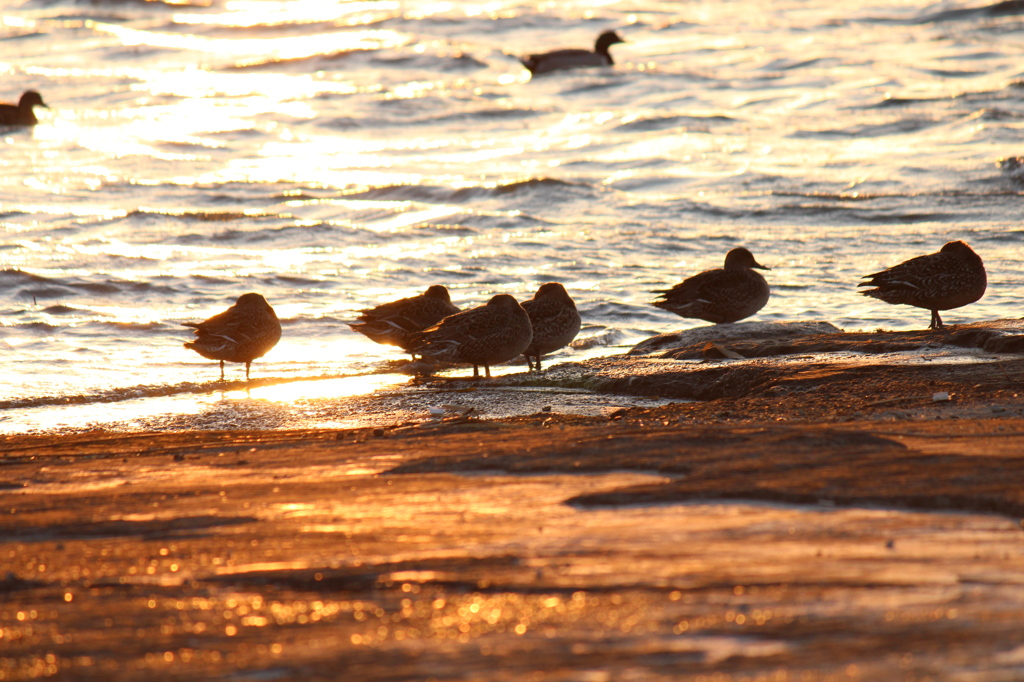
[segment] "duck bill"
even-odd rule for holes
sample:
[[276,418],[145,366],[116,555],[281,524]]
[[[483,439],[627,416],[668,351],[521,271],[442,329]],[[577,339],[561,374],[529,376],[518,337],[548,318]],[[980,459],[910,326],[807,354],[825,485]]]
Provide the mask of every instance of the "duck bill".
[[760,264],[755,261],[755,263],[750,267],[754,268],[769,271],[771,270],[771,268]]

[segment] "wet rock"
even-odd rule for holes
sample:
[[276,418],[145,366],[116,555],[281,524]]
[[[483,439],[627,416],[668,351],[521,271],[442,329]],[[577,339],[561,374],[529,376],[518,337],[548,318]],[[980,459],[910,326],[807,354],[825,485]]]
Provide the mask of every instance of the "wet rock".
[[[939,383],[977,383],[984,376],[988,382],[1013,383],[1005,366],[1009,359],[993,364],[998,358],[982,357],[982,353],[1008,353],[1002,349],[1024,349],[1024,321],[1000,320],[935,330],[888,332],[841,332],[828,323],[741,323],[706,327],[658,337],[644,342],[625,355],[596,358],[579,363],[566,363],[552,368],[545,377],[520,380],[520,386],[542,381],[546,385],[578,388],[600,393],[693,400],[797,395],[823,389],[841,394],[841,387],[851,381],[881,384],[886,376],[899,374],[904,380]],[[730,353],[712,353],[712,355],[739,355],[746,359],[709,360],[707,347],[729,349]],[[969,363],[930,363],[930,356],[945,357],[962,354]],[[882,353],[917,353],[891,362],[876,358]],[[711,333],[732,335],[725,346],[709,339]]]
[[[814,322],[740,322],[736,323],[704,326],[656,336],[641,342],[628,352],[627,356],[640,356],[660,353],[669,358],[669,352],[685,349],[686,357],[699,358],[706,344],[727,344],[731,349],[736,341],[749,341],[754,340],[776,342],[787,339],[827,334],[842,333],[842,330],[828,322]],[[673,353],[671,357],[683,357],[678,353]]]
[[972,348],[994,353],[1024,353],[1024,320],[998,320],[993,321],[952,326],[936,330],[856,332],[844,332],[826,322],[766,323],[740,323],[729,325],[713,325],[655,337],[639,344],[627,353],[628,357],[653,355],[668,359],[702,359],[706,343],[726,343],[731,350],[747,358],[759,358],[808,353],[851,352],[875,354],[918,350],[924,347],[939,348],[945,346]]

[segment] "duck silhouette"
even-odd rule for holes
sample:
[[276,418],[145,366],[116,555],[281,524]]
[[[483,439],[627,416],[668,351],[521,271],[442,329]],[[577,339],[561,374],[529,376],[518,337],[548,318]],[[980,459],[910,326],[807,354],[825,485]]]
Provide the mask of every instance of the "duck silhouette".
[[263,356],[275,346],[281,337],[281,326],[274,310],[261,294],[247,293],[239,297],[233,305],[226,310],[202,322],[181,324],[193,328],[197,338],[193,341],[184,343],[185,347],[195,351],[204,358],[220,361],[221,379],[224,380],[224,362],[245,363],[247,381],[252,361]]
[[459,312],[459,308],[452,304],[448,290],[442,285],[432,285],[421,295],[401,299],[382,304],[374,308],[362,310],[357,320],[349,324],[350,328],[378,343],[397,346],[409,353],[412,346],[411,336],[415,333],[434,325],[446,317]]
[[412,335],[410,351],[423,357],[445,362],[473,364],[475,378],[479,378],[479,366],[484,365],[486,376],[490,377],[489,367],[513,359],[527,350],[534,338],[529,314],[511,295],[500,294],[491,298],[487,304],[448,316],[435,325]]
[[534,75],[569,69],[607,66],[615,64],[609,52],[609,47],[614,44],[627,42],[613,31],[606,31],[597,38],[594,51],[582,49],[564,49],[546,53],[532,54],[520,59],[524,66]]
[[26,91],[21,97],[17,105],[7,104],[0,104],[0,125],[13,126],[28,126],[35,125],[39,122],[32,109],[36,106],[49,108],[44,102],[40,94],[35,91]]
[[944,325],[939,314],[939,310],[948,310],[964,306],[979,300],[985,293],[987,286],[987,274],[981,258],[963,241],[952,241],[945,244],[938,252],[913,258],[882,271],[864,276],[867,281],[857,285],[876,287],[859,293],[896,305],[908,305],[931,310],[929,329],[941,329]]
[[729,251],[725,257],[724,267],[701,272],[668,289],[654,291],[662,296],[651,304],[685,318],[695,318],[718,324],[735,322],[753,315],[765,306],[770,296],[770,288],[763,276],[751,269],[771,269],[759,264],[748,249],[740,247]]
[[549,282],[541,286],[532,299],[523,302],[522,306],[528,313],[533,331],[532,341],[524,352],[531,370],[535,359],[537,372],[541,370],[541,356],[564,347],[574,340],[581,328],[581,318],[574,302],[561,283]]

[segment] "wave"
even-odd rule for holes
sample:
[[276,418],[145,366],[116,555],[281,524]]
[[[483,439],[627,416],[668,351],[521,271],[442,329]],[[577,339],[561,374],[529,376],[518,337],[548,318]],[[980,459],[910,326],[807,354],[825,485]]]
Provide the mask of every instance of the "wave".
[[1002,17],[1024,14],[1024,0],[1006,0],[994,4],[972,8],[961,8],[945,10],[926,15],[908,23],[920,24]]
[[977,118],[981,120],[992,121],[1014,121],[1024,119],[1024,114],[1011,110],[995,107],[991,108],[987,108],[981,111]]
[[652,117],[640,119],[621,124],[611,130],[618,132],[650,132],[661,131],[674,128],[686,128],[694,130],[708,131],[713,124],[735,123],[735,119],[727,116],[718,115],[704,116],[681,116]]
[[370,63],[390,68],[411,69],[415,70],[466,71],[476,70],[488,68],[488,64],[462,52],[456,52],[451,55],[440,55],[425,53],[374,53],[370,58]]
[[876,108],[884,108],[908,106],[919,104],[929,104],[940,100],[940,98],[912,98],[886,97],[878,102],[864,107],[869,109]]
[[137,209],[127,213],[127,218],[155,216],[181,218],[207,222],[213,222],[230,221],[244,219],[253,219],[261,217],[276,217],[276,214],[259,214],[250,212],[234,211],[212,211],[178,210]]
[[942,124],[938,120],[922,118],[912,118],[881,124],[855,126],[845,129],[803,130],[795,131],[787,136],[792,139],[822,139],[879,137],[892,135],[913,133]]
[[43,312],[52,315],[59,315],[79,313],[84,313],[88,311],[65,305],[58,304],[56,305],[49,306],[43,309]]
[[[371,68],[405,71],[424,71],[456,74],[488,69],[489,64],[467,53],[454,51],[450,54],[442,54],[394,52],[391,48],[384,49],[368,46],[364,48],[355,48],[293,58],[254,58],[219,67],[217,71],[231,73],[282,71],[325,72]],[[356,60],[363,63],[352,64]]]
[[290,70],[315,71],[323,71],[334,70],[342,67],[336,64],[355,54],[371,52],[370,48],[365,49],[342,50],[334,52],[295,58],[255,58],[219,67],[215,70],[220,72],[235,73]]
[[[819,219],[826,216],[833,220],[844,218],[848,221],[874,223],[898,223],[905,224],[939,222],[952,222],[961,218],[960,214],[951,212],[927,211],[910,211],[863,208],[852,206],[821,203],[799,203],[763,209],[750,210],[745,214],[749,217],[762,219],[769,218],[788,220],[803,218],[812,218]],[[842,201],[848,201],[847,197]]]
[[578,351],[587,350],[594,348],[607,347],[622,345],[628,336],[622,331],[614,328],[608,328],[593,334],[577,338],[569,344],[571,348]]
[[483,124],[519,121],[536,117],[548,113],[534,108],[510,108],[489,107],[481,109],[462,111],[450,114],[407,117],[403,111],[401,115],[391,118],[380,117],[371,120],[348,117],[341,117],[324,121],[317,121],[318,126],[327,129],[345,131],[365,128],[374,130],[383,128],[400,127],[404,129],[417,126],[433,126],[453,124],[469,125],[478,122]]
[[[87,294],[108,297],[120,295],[159,294],[176,295],[180,292],[177,287],[145,281],[116,279],[90,280],[79,277],[58,277],[48,278],[17,270],[8,269],[0,271],[0,288],[14,292],[12,298],[52,299]],[[52,306],[56,309],[61,306]]]
[[781,71],[786,71],[815,66],[822,68],[833,68],[842,66],[842,62],[838,59],[828,58],[796,59],[788,58],[778,58],[760,67],[759,70],[768,72]]
[[428,203],[464,203],[475,200],[511,195],[530,194],[589,196],[594,193],[594,189],[590,184],[572,182],[546,177],[539,177],[502,183],[491,186],[481,186],[457,188],[423,185],[387,185],[348,193],[344,196],[349,199],[359,199],[416,201]]
[[971,21],[1024,14],[1024,0],[1005,0],[993,4],[969,8],[957,7],[928,12],[921,15],[909,18],[880,16],[876,17],[864,17],[857,22],[880,24],[901,25],[920,25],[942,23],[958,21]]

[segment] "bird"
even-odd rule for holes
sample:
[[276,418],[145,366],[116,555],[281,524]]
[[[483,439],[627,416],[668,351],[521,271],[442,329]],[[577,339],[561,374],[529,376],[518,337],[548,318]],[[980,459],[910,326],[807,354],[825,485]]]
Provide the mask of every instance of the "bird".
[[489,367],[512,359],[523,353],[529,347],[533,337],[533,333],[529,315],[513,296],[506,294],[494,295],[485,305],[466,310],[447,317],[431,327],[411,335],[411,351],[424,357],[446,362],[472,364],[474,368],[474,378],[479,378],[479,366],[484,366],[486,377],[490,378]]
[[356,322],[349,323],[350,328],[381,344],[397,346],[410,353],[410,335],[432,326],[448,316],[459,312],[459,308],[452,304],[447,288],[441,285],[432,285],[422,294],[382,304],[374,308],[362,310]]
[[0,125],[13,126],[29,126],[37,124],[38,120],[34,114],[33,107],[38,106],[49,108],[44,102],[40,94],[35,91],[27,91],[21,95],[18,105],[6,104],[0,104]]
[[564,49],[546,53],[532,54],[520,59],[524,66],[534,75],[546,73],[558,70],[614,65],[614,62],[609,52],[609,47],[614,44],[627,42],[613,31],[606,31],[597,38],[594,51],[582,49]]
[[195,351],[205,358],[220,361],[221,380],[224,381],[224,362],[245,363],[247,382],[252,361],[263,356],[277,344],[281,336],[281,325],[273,309],[263,296],[257,293],[247,293],[240,296],[233,305],[226,310],[202,322],[181,324],[195,329],[196,340],[184,343],[184,347]]
[[708,270],[689,278],[667,290],[657,290],[653,292],[662,295],[651,304],[686,318],[696,318],[717,324],[736,322],[757,313],[767,302],[770,296],[770,288],[764,277],[751,268],[771,270],[759,264],[748,249],[741,247],[728,251],[723,268]]
[[559,349],[569,344],[578,334],[581,324],[581,319],[574,302],[561,283],[550,282],[542,285],[530,300],[523,302],[522,307],[528,312],[533,332],[533,339],[524,352],[531,372],[534,368],[532,358],[536,358],[536,370],[541,371],[541,356]]
[[964,241],[947,242],[938,252],[913,258],[885,270],[864,276],[868,280],[857,285],[876,287],[859,293],[896,305],[909,305],[932,311],[929,329],[940,329],[944,327],[939,311],[961,307],[979,300],[985,293],[987,286],[987,274],[982,260]]

